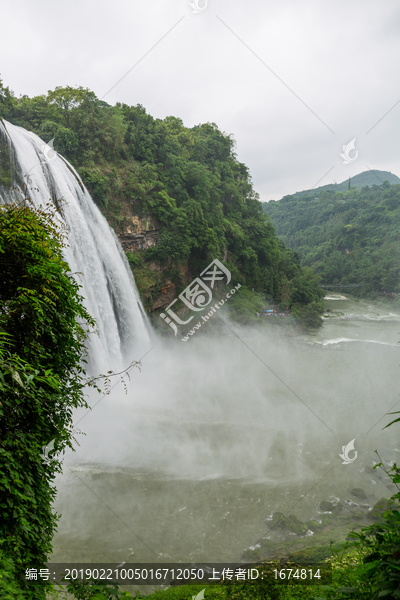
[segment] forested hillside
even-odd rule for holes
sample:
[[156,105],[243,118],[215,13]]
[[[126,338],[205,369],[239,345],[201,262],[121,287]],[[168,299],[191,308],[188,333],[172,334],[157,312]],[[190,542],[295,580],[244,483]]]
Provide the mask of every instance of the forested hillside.
[[[25,96],[18,98],[0,82],[0,116],[37,134],[47,142],[54,138],[54,148],[68,159],[76,168],[97,204],[123,242],[146,308],[150,311],[166,306],[212,259],[219,258],[230,268],[234,281],[269,295],[276,301],[292,307],[318,301],[321,295],[316,278],[311,270],[301,268],[298,257],[278,240],[270,220],[264,213],[253,186],[248,168],[236,159],[234,138],[219,130],[216,124],[206,123],[188,129],[176,116],[158,120],[148,114],[143,106],[110,105],[97,99],[94,93],[82,88],[58,88],[45,95],[32,98]],[[9,166],[3,160],[0,182],[7,186]]]
[[264,210],[270,215],[278,236],[301,257],[302,264],[313,268],[315,272],[322,275],[321,283],[357,284],[363,287],[354,288],[353,292],[361,296],[386,292],[400,292],[400,185],[391,185],[384,181],[382,185],[349,190],[344,192],[325,191],[317,197],[315,193],[300,197],[288,196],[279,201],[264,203]]

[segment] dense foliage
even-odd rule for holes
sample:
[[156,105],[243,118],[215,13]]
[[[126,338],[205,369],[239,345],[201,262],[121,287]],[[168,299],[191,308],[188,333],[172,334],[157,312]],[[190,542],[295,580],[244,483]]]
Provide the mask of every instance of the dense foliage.
[[[54,223],[54,211],[31,208],[22,202],[20,206],[14,205],[0,207],[0,488],[0,558],[4,571],[0,580],[0,595],[10,588],[11,575],[29,567],[42,568],[51,550],[51,541],[55,530],[57,518],[50,509],[56,492],[51,484],[60,468],[60,462],[55,458],[45,462],[41,449],[53,441],[57,452],[72,444],[72,409],[81,406],[86,406],[83,396],[84,378],[83,362],[85,351],[84,342],[87,334],[82,323],[94,324],[81,303],[79,288],[62,257],[63,240]],[[29,591],[28,598],[44,598],[44,591],[37,586]]]
[[[148,288],[160,290],[166,279],[175,274],[178,293],[215,258],[221,258],[231,271],[235,281],[265,293],[288,306],[318,302],[320,295],[316,278],[302,269],[296,255],[278,242],[271,222],[265,214],[254,190],[248,168],[237,160],[232,137],[221,132],[215,124],[209,123],[187,128],[179,118],[156,119],[147,114],[144,106],[119,104],[113,107],[97,99],[94,93],[84,88],[57,88],[44,96],[15,98],[11,91],[0,84],[0,116],[37,134],[47,142],[54,137],[54,148],[66,157],[76,167],[96,202],[116,231],[120,233],[133,216],[154,218],[160,229],[157,245],[133,254],[131,264],[134,274],[140,263],[139,288],[148,310],[152,309],[152,296]],[[151,277],[144,276],[148,264],[158,264]]]
[[364,297],[370,294],[382,292],[400,292],[400,185],[394,185],[384,182],[381,186],[364,187],[361,191],[352,188],[346,192],[325,191],[318,198],[315,194],[301,197],[287,196],[277,202],[264,203],[264,210],[270,214],[278,236],[301,257],[302,264],[313,268],[316,273],[322,275],[321,284],[339,283],[361,285],[351,291]]

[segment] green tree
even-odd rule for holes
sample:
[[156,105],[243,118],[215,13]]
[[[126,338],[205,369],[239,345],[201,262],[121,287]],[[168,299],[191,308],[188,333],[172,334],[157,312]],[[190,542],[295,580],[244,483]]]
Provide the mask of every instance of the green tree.
[[[5,205],[0,208],[0,504],[0,548],[4,556],[14,560],[16,572],[28,566],[42,568],[51,550],[51,543],[57,520],[50,508],[56,492],[51,484],[60,468],[59,460],[43,461],[41,449],[54,440],[57,453],[72,444],[72,409],[86,405],[83,395],[85,383],[83,366],[87,328],[95,323],[83,306],[78,286],[62,256],[63,238],[54,223],[52,210],[34,209],[24,205]],[[41,585],[29,590],[28,598],[44,598],[44,590]],[[24,590],[28,584],[20,582],[20,587]]]
[[0,79],[0,118],[8,118],[12,113],[15,101],[15,98],[13,93],[9,88],[4,86],[1,77]]
[[96,101],[97,99],[95,94],[87,88],[80,86],[76,88],[69,86],[64,87],[58,86],[53,91],[49,90],[47,98],[49,104],[55,104],[60,110],[66,125],[69,129],[70,123],[70,118],[71,110],[79,106],[84,102]]

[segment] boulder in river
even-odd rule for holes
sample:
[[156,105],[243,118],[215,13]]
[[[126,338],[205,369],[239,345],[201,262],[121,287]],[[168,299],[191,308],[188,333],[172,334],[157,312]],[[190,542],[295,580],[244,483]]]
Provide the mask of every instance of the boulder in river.
[[303,522],[293,515],[286,517],[283,513],[277,512],[273,514],[272,525],[271,529],[279,530],[283,534],[288,534],[305,535],[308,529]]
[[399,510],[400,508],[399,504],[394,503],[389,499],[383,497],[375,503],[371,511],[367,514],[368,519],[376,520],[385,512],[389,510],[395,510],[393,509]]
[[321,511],[324,512],[329,512],[335,515],[341,512],[343,508],[343,505],[339,502],[335,504],[332,503],[327,501],[322,501],[319,506]]
[[351,494],[357,498],[361,500],[365,500],[367,497],[364,491],[360,488],[354,488],[351,490]]
[[323,528],[323,524],[315,520],[309,520],[305,523],[307,527],[307,528],[313,532],[315,532],[322,528]]
[[320,507],[321,511],[326,512],[333,512],[334,508],[334,505],[331,503],[327,501],[323,501],[320,503]]

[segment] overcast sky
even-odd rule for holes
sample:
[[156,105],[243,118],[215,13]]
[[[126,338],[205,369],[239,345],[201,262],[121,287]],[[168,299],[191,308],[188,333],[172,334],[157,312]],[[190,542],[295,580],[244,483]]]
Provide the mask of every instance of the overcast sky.
[[[261,200],[279,199],[286,194],[345,179],[368,169],[388,170],[400,176],[400,83],[398,72],[400,53],[400,3],[396,0],[277,0],[72,0],[65,2],[50,0],[15,0],[2,4],[0,48],[0,75],[15,94],[40,95],[58,86],[86,86],[109,103],[142,104],[153,117],[178,116],[188,127],[208,121],[216,123],[221,130],[234,135],[238,159],[248,165]],[[343,146],[355,138],[355,149],[347,154],[352,162],[343,165]],[[199,5],[196,13],[190,3]]]

